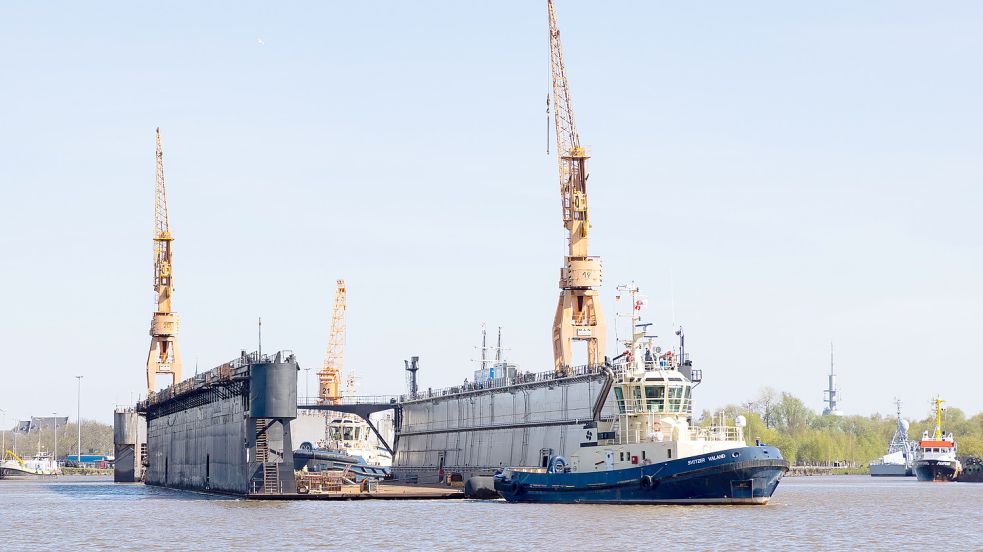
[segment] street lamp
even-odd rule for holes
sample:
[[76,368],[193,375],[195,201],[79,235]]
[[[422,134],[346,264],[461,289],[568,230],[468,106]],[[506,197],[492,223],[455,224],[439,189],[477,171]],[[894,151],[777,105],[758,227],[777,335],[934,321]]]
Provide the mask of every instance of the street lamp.
[[77,459],[78,467],[81,467],[81,428],[80,407],[81,385],[82,375],[75,376],[78,381],[77,404]]
[[54,461],[54,473],[57,473],[58,469],[57,447],[58,441],[58,432],[57,413],[53,411],[54,435],[53,457]]
[[311,368],[309,365],[308,367],[304,369],[307,373],[305,377],[305,404],[309,403],[309,375]]
[[0,413],[2,413],[2,417],[0,417],[0,433],[0,440],[2,440],[2,444],[0,444],[0,462],[2,462],[2,459],[6,457],[6,453],[5,440],[7,430],[6,429],[6,412],[4,409],[0,409]]

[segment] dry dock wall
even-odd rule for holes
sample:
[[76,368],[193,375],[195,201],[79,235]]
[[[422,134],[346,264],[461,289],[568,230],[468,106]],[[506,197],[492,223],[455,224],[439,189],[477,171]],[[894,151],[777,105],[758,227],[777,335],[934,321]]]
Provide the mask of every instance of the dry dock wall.
[[170,413],[164,413],[150,420],[148,426],[148,444],[150,459],[146,480],[148,484],[189,489],[213,490],[245,495],[249,489],[246,457],[248,397],[241,389],[224,397],[216,393],[199,406],[180,408]]
[[143,480],[144,470],[146,459],[147,425],[145,416],[131,407],[118,409],[114,412],[114,441],[115,449],[114,482],[138,482]]
[[296,492],[290,425],[297,412],[296,382],[298,367],[292,355],[285,357],[279,352],[274,359],[253,353],[167,389],[141,404],[147,420],[147,467],[145,478],[147,484],[184,489],[209,491],[238,495],[287,494]]
[[[398,444],[393,471],[397,478],[422,483],[436,483],[441,474],[461,473],[465,480],[474,475],[489,475],[499,468],[513,466],[541,466],[544,456],[555,454],[566,456],[576,451],[584,437],[584,425],[592,420],[592,409],[603,387],[603,375],[598,374],[551,382],[538,382],[501,389],[489,389],[444,395],[404,402],[398,433]],[[611,417],[614,412],[613,395],[606,398],[601,417]]]

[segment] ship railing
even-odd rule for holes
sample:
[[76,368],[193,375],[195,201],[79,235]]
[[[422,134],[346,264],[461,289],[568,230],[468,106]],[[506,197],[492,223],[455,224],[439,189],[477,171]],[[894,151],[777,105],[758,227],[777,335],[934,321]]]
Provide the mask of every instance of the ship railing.
[[685,412],[689,412],[691,407],[691,399],[685,398],[647,398],[645,403],[640,397],[625,397],[620,400],[616,399],[616,405],[620,414],[627,415],[636,415],[661,414],[674,415]]
[[145,408],[149,405],[160,403],[202,387],[206,387],[219,383],[226,382],[239,375],[246,375],[251,364],[262,362],[273,362],[278,356],[283,360],[287,360],[295,354],[290,350],[280,350],[272,355],[255,352],[250,353],[242,352],[240,356],[213,369],[193,376],[159,391],[153,392],[145,400],[138,403],[138,409]]
[[[570,368],[565,374],[559,374],[553,370],[535,373],[531,372],[524,372],[518,373],[513,377],[504,377],[472,382],[466,380],[462,385],[436,389],[421,390],[414,394],[404,394],[399,396],[399,401],[423,400],[477,391],[509,387],[514,385],[557,381],[570,378],[603,373],[605,367],[598,365],[583,365]],[[624,368],[616,365],[610,366],[617,376]]]
[[[343,397],[330,404],[345,405],[355,405],[370,404],[374,405],[381,404],[396,404],[398,397],[391,395],[367,395],[365,396],[351,396]],[[298,397],[298,406],[315,406],[328,405],[320,397]]]
[[690,428],[690,440],[721,441],[744,441],[743,428],[734,426],[699,426]]

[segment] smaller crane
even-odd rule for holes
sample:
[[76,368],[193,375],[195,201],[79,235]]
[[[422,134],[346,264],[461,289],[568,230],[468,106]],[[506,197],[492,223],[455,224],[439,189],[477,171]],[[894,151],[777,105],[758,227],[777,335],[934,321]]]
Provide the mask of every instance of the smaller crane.
[[[344,280],[338,279],[329,336],[328,344],[323,365],[318,373],[319,383],[319,404],[337,404],[342,396],[341,392],[342,370],[344,356],[345,334],[346,288]],[[353,380],[349,379],[349,387],[353,387]]]
[[161,140],[159,127],[156,131],[155,204],[154,233],[153,237],[154,249],[154,277],[153,286],[157,301],[157,307],[153,315],[150,332],[152,338],[146,366],[148,396],[155,391],[156,378],[158,374],[167,374],[171,376],[171,385],[180,382],[182,365],[177,339],[178,325],[178,316],[170,310],[173,291],[172,246],[173,238],[169,230],[169,224]]

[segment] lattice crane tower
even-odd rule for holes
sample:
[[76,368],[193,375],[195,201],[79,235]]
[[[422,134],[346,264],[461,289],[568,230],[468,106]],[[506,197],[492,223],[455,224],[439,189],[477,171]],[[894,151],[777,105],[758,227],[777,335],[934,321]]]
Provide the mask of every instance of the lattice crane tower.
[[547,0],[548,6],[553,108],[555,124],[563,223],[568,235],[568,251],[561,272],[559,284],[561,290],[553,325],[553,341],[555,369],[558,374],[568,373],[571,364],[572,342],[584,340],[587,344],[588,365],[595,366],[603,362],[606,328],[602,313],[599,295],[601,280],[601,257],[588,255],[588,235],[590,227],[586,182],[588,178],[586,162],[589,157],[585,149],[581,146],[576,127],[569,85],[566,76],[559,31],[553,1]]
[[181,381],[182,365],[177,337],[179,323],[177,314],[171,311],[171,304],[173,293],[173,238],[169,230],[168,214],[160,132],[158,127],[156,134],[156,174],[154,230],[153,240],[154,246],[154,276],[153,285],[157,302],[157,308],[153,315],[150,330],[151,342],[147,360],[147,383],[148,395],[155,391],[157,374],[170,374],[172,384]]
[[323,404],[337,404],[341,398],[341,386],[345,339],[346,288],[344,280],[337,280],[337,288],[330,327],[329,339],[323,366],[318,373],[319,383],[319,401]]

